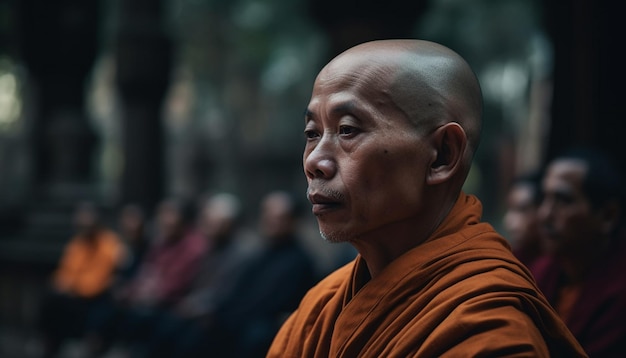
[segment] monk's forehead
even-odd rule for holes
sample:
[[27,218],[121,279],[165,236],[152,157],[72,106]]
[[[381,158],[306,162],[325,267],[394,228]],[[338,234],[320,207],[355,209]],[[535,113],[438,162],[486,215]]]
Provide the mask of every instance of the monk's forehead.
[[361,82],[368,82],[372,81],[379,82],[388,82],[391,77],[398,69],[393,67],[390,59],[375,53],[370,53],[359,56],[353,53],[340,56],[329,63],[319,74],[318,80],[326,82],[341,79],[353,80]]
[[438,48],[434,50],[427,46],[418,50],[393,44],[385,46],[361,46],[345,52],[330,62],[319,74],[318,79],[323,82],[345,79],[379,85],[421,86],[438,88],[447,86],[445,80],[448,76],[457,66],[454,57],[445,51]]

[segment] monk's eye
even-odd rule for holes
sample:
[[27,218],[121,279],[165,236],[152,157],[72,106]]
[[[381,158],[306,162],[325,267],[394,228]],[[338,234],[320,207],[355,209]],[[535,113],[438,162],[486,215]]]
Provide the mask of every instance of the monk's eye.
[[314,130],[308,129],[304,131],[305,138],[308,140],[317,138],[320,136],[318,132]]
[[344,126],[340,126],[339,130],[339,134],[343,136],[353,136],[357,134],[358,133],[358,129],[354,127],[350,126],[342,125]]

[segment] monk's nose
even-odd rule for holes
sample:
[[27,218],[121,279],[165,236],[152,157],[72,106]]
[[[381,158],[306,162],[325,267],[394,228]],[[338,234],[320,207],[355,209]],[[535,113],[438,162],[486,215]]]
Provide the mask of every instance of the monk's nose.
[[337,168],[336,162],[332,154],[332,143],[326,139],[322,139],[315,147],[314,149],[309,152],[305,152],[303,159],[303,164],[305,173],[308,179],[330,179],[336,174]]

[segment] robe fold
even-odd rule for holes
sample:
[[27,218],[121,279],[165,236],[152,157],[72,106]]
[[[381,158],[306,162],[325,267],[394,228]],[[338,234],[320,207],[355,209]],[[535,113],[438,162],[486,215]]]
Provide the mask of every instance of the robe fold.
[[370,280],[365,260],[360,256],[350,263],[331,274],[310,290],[276,336],[267,357],[430,357],[449,356],[476,357],[481,356],[586,357],[584,351],[538,289],[530,273],[512,254],[507,242],[488,223],[481,223],[482,205],[474,196],[461,194],[452,210],[436,231],[426,241],[390,263],[379,275]]

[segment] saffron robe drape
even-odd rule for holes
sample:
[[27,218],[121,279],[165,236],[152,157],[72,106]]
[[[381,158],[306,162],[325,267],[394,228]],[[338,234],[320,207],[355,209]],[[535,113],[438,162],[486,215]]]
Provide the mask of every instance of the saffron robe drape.
[[488,223],[481,223],[482,205],[476,197],[462,193],[448,216],[428,240],[392,262],[378,275],[370,280],[366,264],[361,256],[324,279],[307,293],[299,307],[287,320],[276,336],[267,357],[351,357],[429,357],[452,356],[456,357],[501,356],[579,357],[586,355],[578,343],[538,289],[530,273],[511,253],[508,243]]

